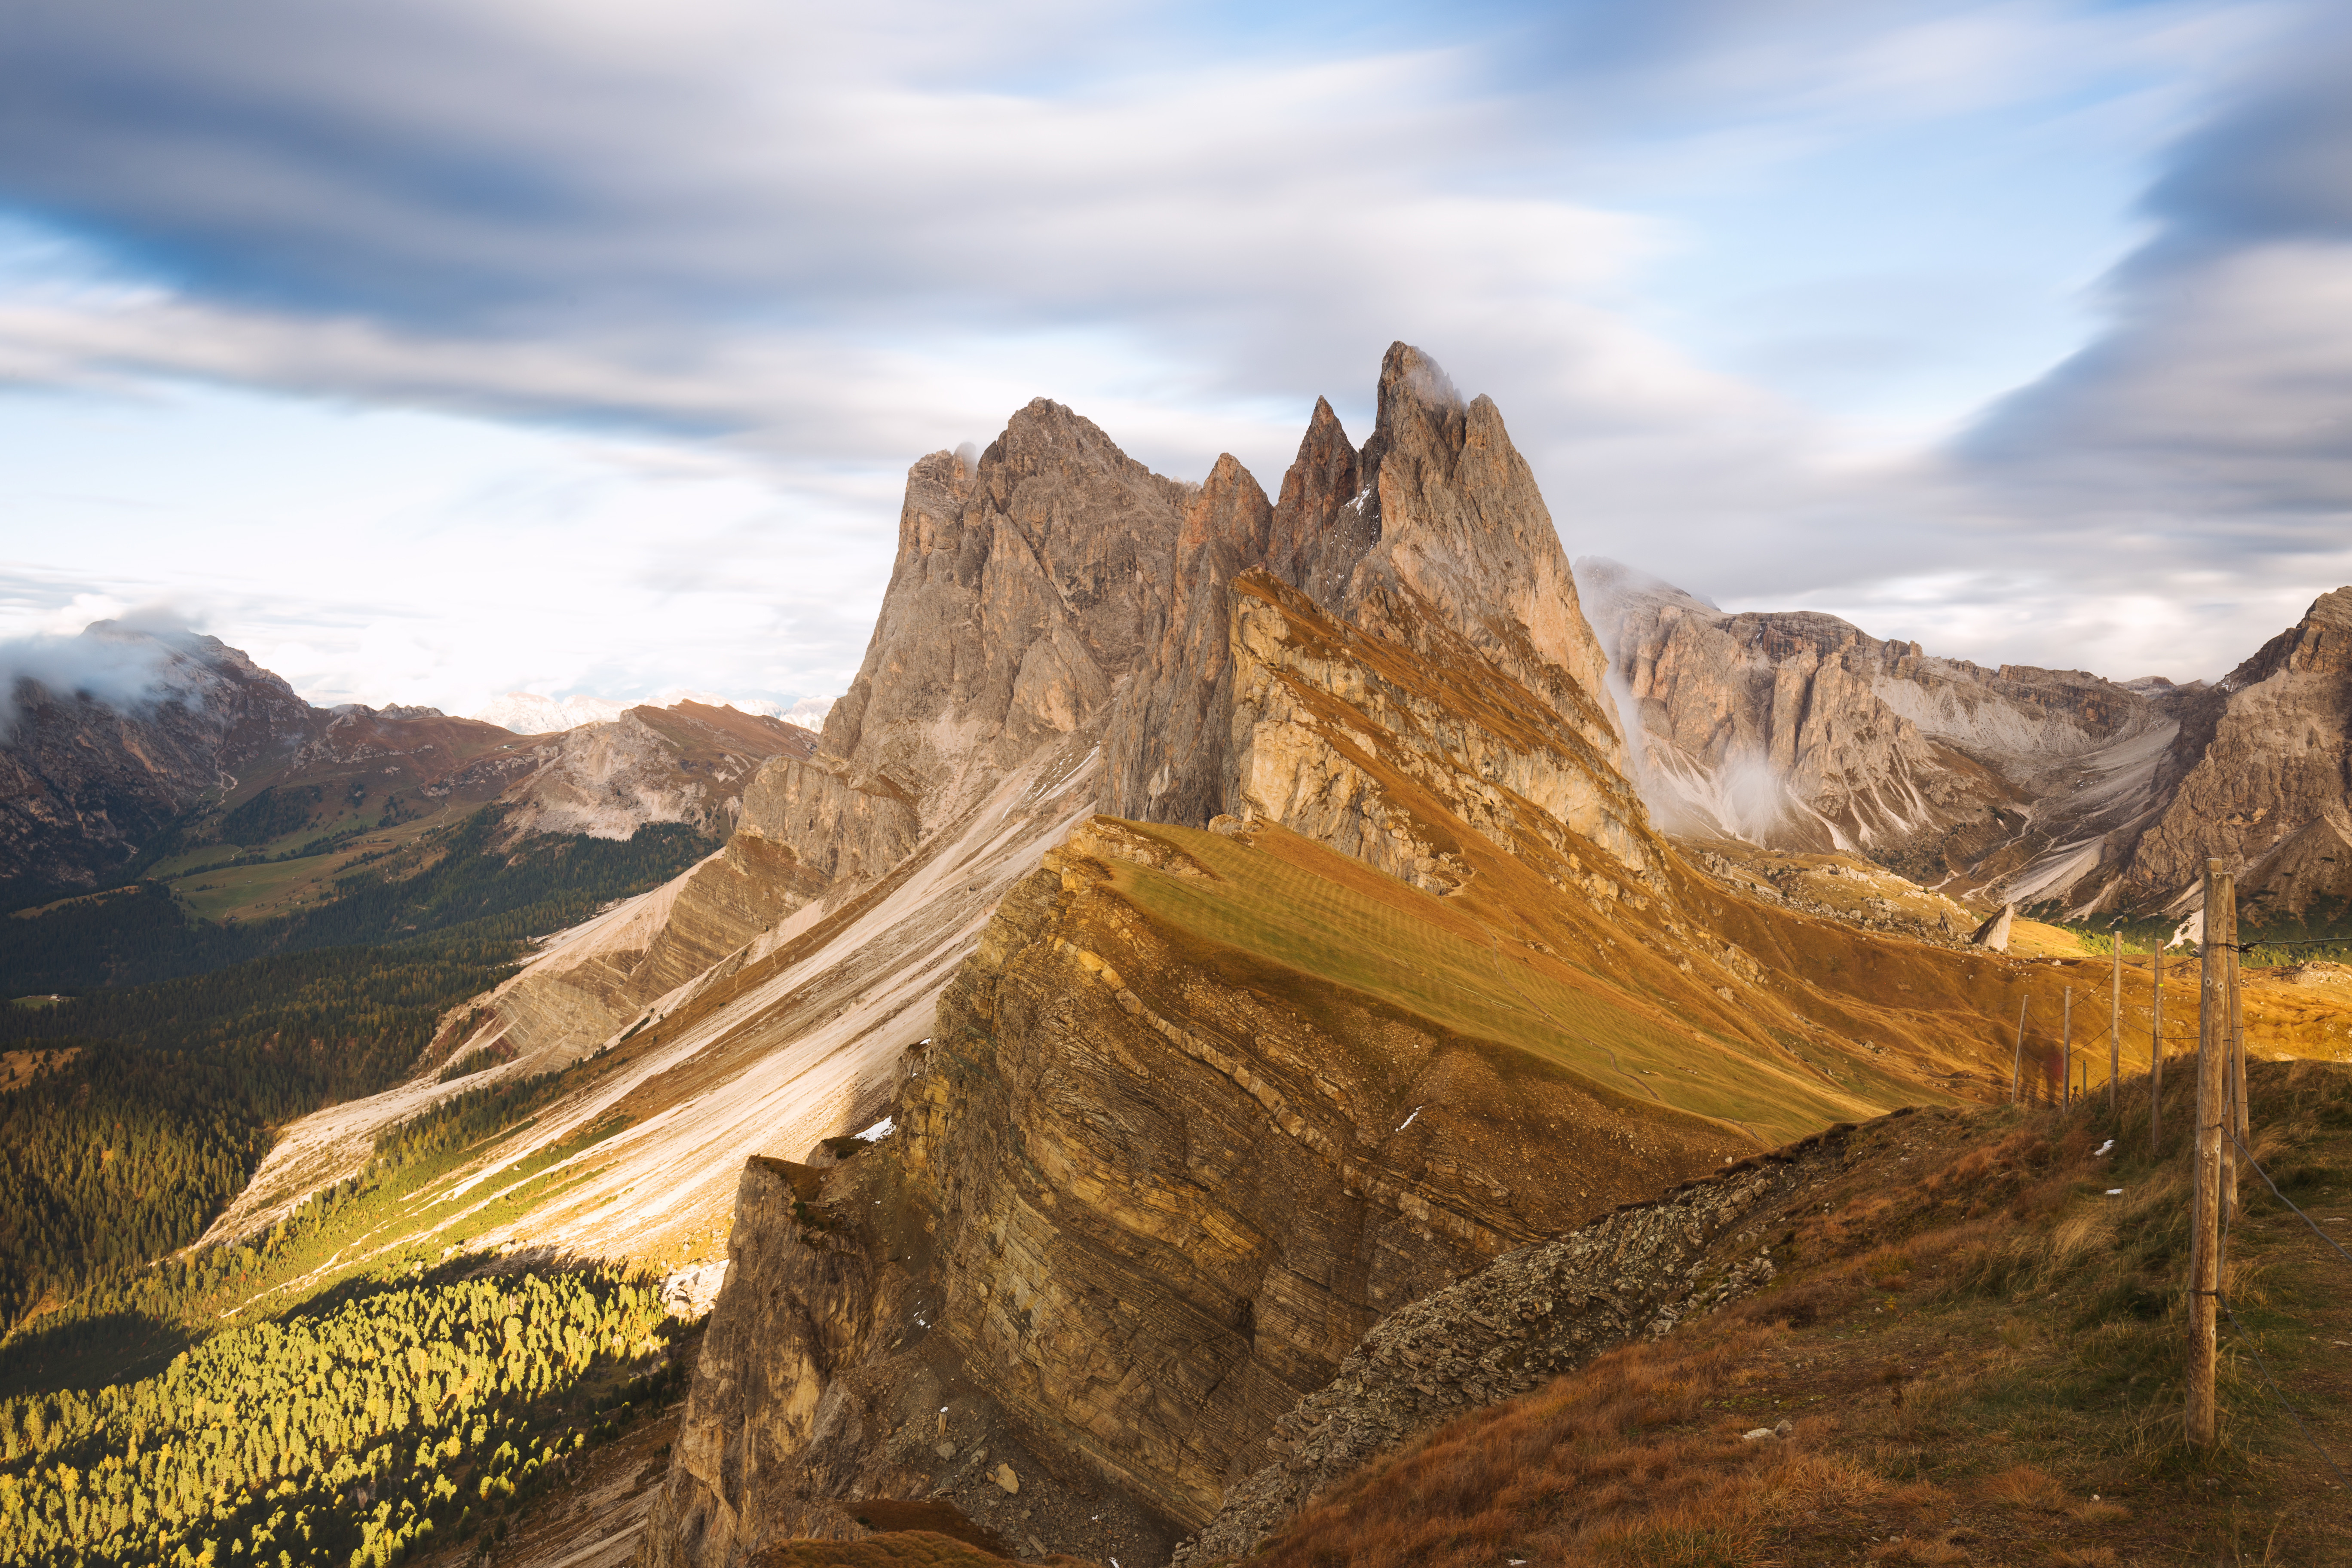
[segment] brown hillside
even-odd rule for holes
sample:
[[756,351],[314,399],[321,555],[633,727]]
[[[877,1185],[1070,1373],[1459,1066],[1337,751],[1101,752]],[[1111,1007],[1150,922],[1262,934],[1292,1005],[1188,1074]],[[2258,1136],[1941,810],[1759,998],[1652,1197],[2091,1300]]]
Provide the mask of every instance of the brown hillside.
[[[2327,1458],[2352,1452],[2345,1346],[2352,1342],[2352,1268],[2249,1174],[2224,1283],[2244,1333],[2224,1321],[2224,1449],[2209,1458],[2182,1445],[2180,1377],[2187,1230],[2184,1138],[2177,1131],[2158,1158],[2147,1145],[2146,1082],[2126,1092],[2121,1129],[2103,1113],[1932,1112],[1874,1122],[1851,1139],[1849,1159],[1788,1204],[1769,1251],[1780,1272],[1769,1289],[1661,1340],[1621,1349],[1533,1394],[1463,1416],[1339,1486],[1249,1561],[1279,1568],[1496,1563],[1939,1563],[2347,1561],[2352,1539]],[[2257,1064],[2251,1077],[2258,1154],[2291,1195],[2331,1231],[2352,1217],[2352,1074],[2315,1064]],[[2190,1121],[2190,1073],[2168,1076],[2167,1119],[2178,1130]],[[2264,1379],[2263,1365],[2311,1427],[2304,1436]],[[1782,1436],[1751,1441],[1745,1434],[1787,1422]]]

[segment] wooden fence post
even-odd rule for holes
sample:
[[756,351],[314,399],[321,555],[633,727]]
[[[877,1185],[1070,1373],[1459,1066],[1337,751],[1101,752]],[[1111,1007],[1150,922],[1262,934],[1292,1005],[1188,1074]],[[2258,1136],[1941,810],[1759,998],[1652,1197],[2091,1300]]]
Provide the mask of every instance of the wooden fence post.
[[2224,1132],[2224,1172],[2223,1214],[2225,1226],[2239,1205],[2239,1167],[2242,1160],[2241,1146],[2250,1152],[2250,1125],[2247,1111],[2242,1016],[2240,990],[2240,932],[2233,877],[2227,887],[2229,924],[2224,953],[2227,1013],[2228,1081],[2225,1087],[2230,1111]]
[[2062,1053],[2062,1111],[2071,1111],[2073,1081],[2072,1066],[2071,1008],[2071,985],[2063,990]]
[[2191,1222],[2192,1248],[2189,1310],[2190,1335],[2187,1359],[2187,1430],[2191,1444],[2209,1448],[2216,1438],[2215,1378],[2217,1304],[2219,1286],[2219,1217],[2221,1191],[2221,1130],[2224,1114],[2227,997],[2223,994],[2224,967],[2215,928],[2228,917],[2221,912],[2230,880],[2218,858],[2208,860],[2205,882],[2204,940],[2200,944],[2200,1023]]
[[2163,942],[2160,933],[2155,947],[2152,963],[2151,1085],[2150,1151],[2152,1158],[2161,1153],[2161,1101],[2164,1054],[2162,994],[2161,990]]
[[2027,1012],[2030,1003],[2030,991],[2021,1000],[2020,1016],[2017,1027],[2016,1045],[2012,1071],[2012,1105],[2018,1103],[2021,1097],[2022,1045]]
[[2112,928],[2113,943],[2111,974],[2111,998],[2109,1108],[2111,1116],[2119,1118],[2121,1005],[2123,976],[2121,921],[2119,918]]

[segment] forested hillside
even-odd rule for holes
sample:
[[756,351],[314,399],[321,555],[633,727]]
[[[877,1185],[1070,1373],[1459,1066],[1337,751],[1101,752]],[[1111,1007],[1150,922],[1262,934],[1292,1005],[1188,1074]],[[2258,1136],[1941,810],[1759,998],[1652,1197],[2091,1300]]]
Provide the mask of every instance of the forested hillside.
[[[30,1565],[262,1563],[369,1565],[394,1563],[414,1545],[473,1528],[563,1471],[568,1456],[601,1436],[667,1380],[662,1308],[652,1289],[601,1274],[513,1277],[374,1290],[332,1307],[227,1330],[173,1359],[160,1374],[90,1391],[25,1394],[0,1405],[0,1531],[10,1562]],[[583,1395],[582,1382],[602,1369],[604,1409]]]
[[269,954],[384,942],[461,927],[478,939],[512,941],[575,924],[603,904],[666,880],[716,847],[716,842],[680,824],[648,824],[625,841],[576,836],[536,836],[508,852],[495,850],[501,815],[493,807],[429,835],[414,848],[339,877],[331,900],[271,919],[213,923],[198,920],[162,883],[143,882],[10,917],[0,950],[0,994],[19,995],[138,984],[218,969]]
[[0,1047],[13,1066],[0,1116],[0,1334],[193,1241],[251,1175],[280,1124],[323,1106],[383,1089],[414,1067],[445,1012],[500,981],[526,952],[527,939],[576,923],[609,901],[659,883],[709,851],[710,842],[676,825],[649,826],[626,841],[541,837],[509,856],[488,851],[496,819],[485,812],[438,837],[407,878],[375,868],[343,879],[343,894],[328,906],[267,921],[216,926],[191,920],[165,889],[147,884],[6,922],[0,976],[18,1001],[0,1014]]

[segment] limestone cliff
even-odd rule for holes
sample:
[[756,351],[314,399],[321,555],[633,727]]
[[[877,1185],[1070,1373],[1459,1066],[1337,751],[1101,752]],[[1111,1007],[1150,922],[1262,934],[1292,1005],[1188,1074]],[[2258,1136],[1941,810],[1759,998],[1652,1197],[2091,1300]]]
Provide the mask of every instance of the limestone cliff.
[[1637,741],[1637,776],[1660,825],[1686,837],[1730,836],[1776,847],[1859,852],[1948,891],[2017,901],[2054,900],[2074,910],[2192,908],[2206,858],[2229,861],[2263,923],[2329,923],[2351,911],[2352,849],[2352,754],[2345,727],[2352,692],[2344,645],[2352,638],[2352,590],[2336,590],[2216,686],[2178,687],[2158,679],[2121,684],[2081,672],[1981,666],[1928,656],[1916,644],[1880,641],[1830,616],[1730,614],[1607,561],[1580,563],[1615,651],[1612,675]]
[[747,804],[747,823],[830,878],[873,878],[898,863],[924,834],[966,811],[1027,759],[1075,734],[1099,735],[1115,692],[1147,659],[1168,625],[1187,487],[1151,473],[1119,451],[1097,426],[1042,398],[1021,409],[971,468],[947,452],[927,457],[909,471],[896,563],[867,655],[847,693],[829,710],[817,755],[772,765]]
[[1152,668],[1113,721],[1108,812],[1198,826],[1220,813],[1255,808],[1239,773],[1254,718],[1235,711],[1266,694],[1259,686],[1243,693],[1227,656],[1229,587],[1255,571],[1361,633],[1520,690],[1533,723],[1549,732],[1558,756],[1574,755],[1580,801],[1545,800],[1567,812],[1606,854],[1644,867],[1640,803],[1614,784],[1625,770],[1623,742],[1601,694],[1607,661],[1580,610],[1573,577],[1547,507],[1490,398],[1464,402],[1442,370],[1418,350],[1399,342],[1387,351],[1377,386],[1375,429],[1360,453],[1325,401],[1319,401],[1275,506],[1231,458],[1222,459],[1187,516],[1171,618]]
[[1678,834],[1734,837],[1780,848],[1862,852],[1931,886],[2006,899],[2095,899],[2114,878],[2117,851],[2152,817],[2165,795],[2160,765],[2179,730],[2180,694],[2167,685],[2125,686],[2086,673],[2005,665],[1996,669],[1928,655],[1916,643],[1881,641],[1832,616],[1811,613],[1732,615],[1609,562],[1583,563],[1588,589],[1607,605],[1601,623],[1614,648],[1613,678],[1639,740],[1638,777],[1663,826]]
[[2126,875],[2143,898],[2172,898],[2183,908],[2195,904],[2206,858],[2218,856],[2237,871],[2249,922],[2329,925],[2352,913],[2352,587],[2319,596],[2301,619],[2191,703],[2160,773],[2168,796],[2158,816],[2133,845]]

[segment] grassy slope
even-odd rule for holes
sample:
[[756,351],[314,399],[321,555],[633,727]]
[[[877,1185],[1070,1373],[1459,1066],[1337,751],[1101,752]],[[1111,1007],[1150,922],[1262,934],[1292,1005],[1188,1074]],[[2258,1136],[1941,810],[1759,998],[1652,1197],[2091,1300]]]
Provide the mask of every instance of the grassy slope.
[[[2338,1463],[2352,1458],[2352,1268],[2250,1175],[2230,1241],[2226,1285],[2245,1334],[2222,1321],[2222,1448],[2199,1455],[2181,1441],[2189,1075],[2167,1083],[2165,1145],[2150,1146],[2145,1079],[2126,1086],[2119,1125],[2100,1105],[2074,1112],[1935,1110],[1872,1122],[1773,1251],[1780,1274],[1766,1291],[1667,1337],[1616,1351],[1531,1394],[1474,1413],[1365,1468],[1247,1561],[1272,1568],[1481,1568],[1514,1562],[1613,1568],[1762,1568],[1816,1563],[1955,1564],[2314,1563],[2352,1561],[2352,1528],[2326,1463],[2284,1413],[2252,1359],[2257,1354]],[[2289,1194],[2329,1231],[2352,1230],[2352,1071],[2329,1064],[2256,1063],[2251,1075],[2257,1153]],[[810,1568],[993,1561],[936,1539],[884,1533],[856,1543],[794,1542],[773,1561]],[[1788,1436],[1752,1442],[1744,1434],[1786,1422]]]
[[1122,861],[1115,869],[1120,893],[1167,926],[1395,1005],[1453,1033],[1499,1041],[1566,1068],[1637,1116],[1653,1106],[1755,1128],[1769,1144],[1875,1106],[1786,1066],[1748,1053],[1745,1042],[1687,1021],[1649,997],[1573,964],[1549,962],[1507,923],[1499,933],[1470,899],[1440,900],[1279,828],[1262,829],[1257,848],[1189,829],[1137,826],[1211,868],[1217,879],[1175,877]]
[[[2352,1264],[2327,1249],[2249,1176],[2226,1280],[2246,1337],[2223,1325],[2224,1448],[2203,1457],[2181,1442],[2186,1133],[2191,1101],[2181,1074],[2167,1089],[2168,1139],[2160,1159],[2148,1147],[2144,1079],[2126,1095],[2121,1129],[2105,1113],[1928,1112],[1865,1128],[1861,1157],[1820,1193],[1821,1208],[1775,1249],[1783,1272],[1769,1291],[1661,1342],[1622,1349],[1531,1395],[1466,1416],[1339,1488],[1253,1561],[1281,1568],[1327,1564],[1659,1563],[1736,1565],[1864,1561],[1896,1563],[2339,1563],[2352,1553],[2352,1531],[2326,1462],[2294,1428],[2252,1361],[2258,1352],[2331,1452],[2352,1458],[2345,1347],[2352,1339]],[[2325,1221],[2352,1211],[2352,1073],[2321,1064],[2258,1064],[2252,1078],[2257,1150],[2284,1187]],[[1754,1443],[1741,1434],[1787,1420],[1791,1437]]]

